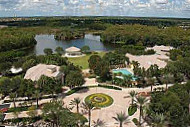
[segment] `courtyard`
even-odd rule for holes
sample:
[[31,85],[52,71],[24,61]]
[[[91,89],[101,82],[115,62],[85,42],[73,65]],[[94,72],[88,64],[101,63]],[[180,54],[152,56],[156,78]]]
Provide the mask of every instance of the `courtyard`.
[[[125,112],[128,116],[128,107],[130,106],[131,102],[131,97],[129,96],[129,92],[133,90],[134,90],[137,92],[145,92],[150,90],[150,88],[140,89],[135,88],[125,89],[121,91],[120,90],[104,89],[106,88],[94,87],[96,88],[91,88],[87,91],[80,91],[64,98],[63,100],[65,104],[65,106],[70,107],[72,107],[69,105],[72,99],[79,97],[80,98],[82,102],[84,102],[86,97],[87,97],[90,95],[98,93],[102,93],[107,95],[113,98],[113,104],[107,107],[101,108],[96,109],[92,111],[92,118],[91,116],[92,121],[97,121],[97,119],[99,119],[105,122],[107,127],[117,127],[120,125],[111,117],[115,117],[116,115],[116,113]],[[132,120],[134,118],[139,118],[139,110],[137,110],[137,111],[134,115],[129,117],[130,121],[129,123],[124,124],[124,127],[136,127]],[[88,119],[87,113],[80,107],[80,113],[84,114]],[[76,108],[73,108],[72,111],[75,112],[76,112]]]

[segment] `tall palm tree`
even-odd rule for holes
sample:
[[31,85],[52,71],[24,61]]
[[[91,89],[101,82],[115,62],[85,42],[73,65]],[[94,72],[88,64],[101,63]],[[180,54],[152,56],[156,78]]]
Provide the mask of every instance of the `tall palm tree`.
[[161,81],[162,79],[162,81],[166,86],[166,92],[168,89],[168,84],[172,82],[174,79],[172,75],[170,74],[166,74],[162,77]]
[[79,104],[81,103],[81,99],[78,97],[76,98],[74,98],[70,103],[70,105],[75,106],[76,106],[77,110],[77,113],[79,113]]
[[42,89],[46,83],[47,78],[46,78],[45,74],[44,76],[43,74],[37,82],[37,87],[40,89]]
[[165,127],[166,123],[165,124],[165,119],[166,119],[164,115],[162,114],[155,113],[157,114],[153,114],[151,118],[152,122],[152,127]]
[[35,94],[33,95],[36,99],[36,108],[40,107],[39,106],[39,99],[41,95],[39,90],[37,90],[33,93]]
[[88,118],[89,120],[88,119],[89,125],[89,127],[91,126],[91,112],[95,107],[95,105],[90,101],[86,101],[88,102],[82,103],[82,108],[88,112]]
[[15,109],[16,107],[16,103],[15,103],[17,95],[16,93],[10,93],[10,97],[13,102],[14,106]]
[[115,119],[118,123],[119,121],[120,127],[123,127],[124,122],[125,123],[129,123],[129,116],[128,116],[123,112],[115,114],[118,116],[112,118]]
[[138,96],[137,98],[136,96],[136,101],[138,105],[138,107],[140,110],[139,121],[140,126],[141,124],[141,119],[143,115],[143,108],[145,104],[148,100],[144,97],[142,96]]
[[64,66],[61,66],[59,70],[62,74],[61,79],[63,84],[65,84],[65,79],[70,70],[69,69],[67,66],[63,65]]
[[131,86],[132,76],[133,75],[123,75],[124,81],[128,86]]
[[98,121],[93,121],[93,127],[105,127],[106,126],[104,121],[103,121],[99,119],[96,120]]
[[151,93],[153,90],[153,86],[155,83],[155,79],[153,78],[147,78],[147,84],[151,86]]
[[[15,120],[19,117],[19,113],[21,113],[17,110],[14,110],[13,113],[14,119],[17,126],[19,122],[20,121]],[[12,118],[12,120],[13,120],[13,119]]]
[[131,100],[132,104],[131,103],[132,107],[134,104],[134,100],[137,94],[137,92],[135,92],[134,90],[129,93],[131,98],[132,98],[132,102]]

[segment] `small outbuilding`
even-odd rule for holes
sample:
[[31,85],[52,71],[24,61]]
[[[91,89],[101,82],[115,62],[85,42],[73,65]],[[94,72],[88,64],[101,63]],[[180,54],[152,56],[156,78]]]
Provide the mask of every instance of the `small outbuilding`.
[[65,56],[71,57],[76,56],[81,56],[82,55],[81,50],[80,48],[75,47],[72,47],[68,48],[64,51],[66,52]]

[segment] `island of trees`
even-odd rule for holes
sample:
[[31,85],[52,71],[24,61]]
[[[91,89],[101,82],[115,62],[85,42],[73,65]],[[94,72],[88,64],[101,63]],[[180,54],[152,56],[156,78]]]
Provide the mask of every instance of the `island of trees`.
[[57,40],[72,40],[77,39],[84,38],[85,35],[83,31],[74,30],[70,29],[64,29],[66,30],[57,31],[54,38]]

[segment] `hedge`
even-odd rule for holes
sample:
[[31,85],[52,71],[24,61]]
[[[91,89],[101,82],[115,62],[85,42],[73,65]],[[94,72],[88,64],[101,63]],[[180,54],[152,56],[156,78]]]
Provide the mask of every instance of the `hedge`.
[[104,88],[117,90],[122,90],[122,88],[117,87],[113,86],[105,85],[98,84],[98,87],[103,87]]
[[128,115],[131,116],[137,111],[137,105],[133,105],[135,106],[130,106],[128,109]]
[[133,121],[135,125],[139,125],[139,123],[137,119],[138,118],[133,118],[133,120],[131,121]]
[[103,87],[104,88],[118,90],[123,90],[121,88],[113,86],[104,85],[98,84],[98,86],[91,86],[85,87],[87,86],[81,87],[76,87],[67,92],[66,95],[67,96],[71,95],[81,90],[85,90],[84,89],[88,90],[90,88],[99,87]]
[[84,89],[88,89],[87,90],[90,88],[86,87],[77,87],[70,90],[70,91],[66,93],[66,96],[72,95],[72,94]]
[[14,108],[13,106],[13,108],[9,108],[7,112],[5,113],[8,113],[16,111],[20,112],[24,111],[28,111],[28,108],[30,108],[30,106],[27,106],[23,107],[18,107]]
[[[26,101],[36,100],[36,98],[30,98],[29,100],[27,99],[16,99],[15,102]],[[47,99],[52,98],[52,95],[47,95],[49,96],[43,96],[39,98],[39,100],[43,99]],[[4,103],[8,103],[13,102],[12,100],[5,100]],[[53,98],[56,98],[57,96],[58,95],[53,95]]]

